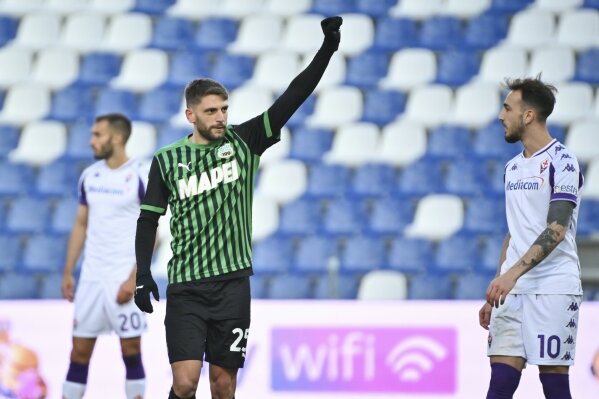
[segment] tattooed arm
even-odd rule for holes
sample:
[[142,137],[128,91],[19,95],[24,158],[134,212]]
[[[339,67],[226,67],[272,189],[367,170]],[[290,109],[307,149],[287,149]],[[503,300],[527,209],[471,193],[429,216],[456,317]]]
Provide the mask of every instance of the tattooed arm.
[[487,302],[491,305],[497,307],[504,302],[507,295],[515,285],[517,280],[523,275],[535,267],[551,253],[564,238],[572,215],[575,204],[569,201],[555,201],[550,203],[547,219],[547,228],[542,232],[529,249],[504,275],[495,278],[488,287],[487,294]]

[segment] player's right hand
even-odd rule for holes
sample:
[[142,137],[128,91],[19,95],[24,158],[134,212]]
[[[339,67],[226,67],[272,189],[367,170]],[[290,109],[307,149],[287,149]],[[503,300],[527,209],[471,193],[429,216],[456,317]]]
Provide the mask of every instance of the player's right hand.
[[490,321],[492,309],[492,307],[489,303],[485,302],[479,312],[479,323],[484,329],[488,330],[489,328]]
[[72,274],[63,274],[63,277],[61,285],[62,296],[70,302],[73,302],[74,298],[74,294],[75,282],[74,278]]
[[137,307],[142,311],[148,313],[153,313],[153,307],[151,302],[150,293],[153,295],[155,300],[159,302],[159,293],[157,285],[152,277],[151,273],[147,274],[141,275],[136,275],[136,286],[134,298],[134,301]]

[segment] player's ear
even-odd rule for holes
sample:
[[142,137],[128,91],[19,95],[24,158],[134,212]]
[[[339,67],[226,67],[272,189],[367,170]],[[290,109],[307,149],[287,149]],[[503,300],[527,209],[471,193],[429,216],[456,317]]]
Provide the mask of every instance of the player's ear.
[[530,108],[524,111],[523,120],[524,124],[529,124],[533,122],[536,118],[536,113],[534,109]]
[[188,108],[185,109],[185,114],[188,121],[188,122],[193,123],[197,122],[196,121],[195,114],[194,116],[193,112]]

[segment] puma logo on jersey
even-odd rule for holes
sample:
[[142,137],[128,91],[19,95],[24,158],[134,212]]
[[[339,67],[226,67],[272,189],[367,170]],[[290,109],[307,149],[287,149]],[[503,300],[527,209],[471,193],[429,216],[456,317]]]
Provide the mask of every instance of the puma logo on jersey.
[[194,175],[190,176],[188,180],[184,179],[178,179],[179,197],[181,200],[204,193],[218,187],[221,183],[226,184],[234,181],[239,178],[239,170],[236,160],[231,161],[210,170],[202,172],[200,176]]
[[178,167],[180,167],[184,168],[188,171],[191,172],[192,161],[191,163],[191,161],[186,164],[182,163],[178,163]]

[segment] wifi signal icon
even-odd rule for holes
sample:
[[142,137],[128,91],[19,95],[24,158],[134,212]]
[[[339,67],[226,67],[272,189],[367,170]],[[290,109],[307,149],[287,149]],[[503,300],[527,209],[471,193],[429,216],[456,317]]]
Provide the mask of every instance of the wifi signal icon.
[[397,374],[401,381],[412,382],[419,382],[423,376],[434,368],[436,362],[440,362],[447,357],[447,350],[435,340],[422,336],[415,336],[402,341],[394,347],[386,358],[385,362],[390,367],[394,374]]

